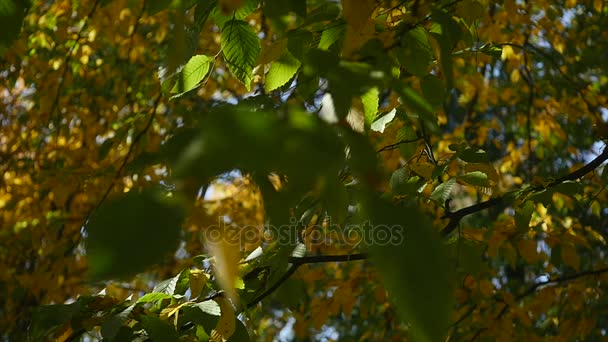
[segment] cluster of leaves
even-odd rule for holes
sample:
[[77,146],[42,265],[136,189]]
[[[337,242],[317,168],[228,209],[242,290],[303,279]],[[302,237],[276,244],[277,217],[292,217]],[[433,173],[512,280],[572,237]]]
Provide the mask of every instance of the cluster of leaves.
[[0,5],[0,15],[11,27],[0,35],[2,62],[0,104],[1,226],[0,273],[0,330],[5,338],[37,340],[51,336],[63,342],[87,336],[112,341],[147,340],[227,340],[272,339],[288,329],[294,338],[401,340],[475,339],[482,336],[529,340],[546,336],[600,340],[607,317],[604,296],[608,271],[605,252],[608,171],[598,171],[608,158],[605,59],[592,51],[607,46],[608,7],[601,1],[457,1],[325,0],[69,1],[29,2],[6,0]]

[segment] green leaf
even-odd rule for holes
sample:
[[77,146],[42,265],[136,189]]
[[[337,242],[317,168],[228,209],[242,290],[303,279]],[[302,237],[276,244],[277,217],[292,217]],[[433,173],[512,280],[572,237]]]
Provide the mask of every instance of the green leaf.
[[179,274],[174,277],[164,280],[159,283],[154,287],[153,292],[160,293],[168,294],[169,295],[173,295],[175,292],[175,290],[181,274]]
[[313,37],[312,33],[310,31],[302,29],[296,29],[288,32],[287,36],[288,40],[287,49],[293,56],[299,60],[303,60],[306,54],[310,47]]
[[420,116],[424,121],[433,126],[437,125],[436,124],[436,119],[434,109],[428,101],[412,88],[408,87],[404,89],[400,89],[400,94],[401,98],[406,106]]
[[169,342],[173,341],[177,342],[179,341],[179,337],[175,329],[168,323],[155,316],[150,316],[144,315],[140,317],[140,321],[142,325],[148,334],[149,338],[154,341],[165,341]]
[[516,209],[515,215],[514,219],[515,219],[516,226],[518,230],[524,232],[528,230],[530,221],[531,219],[534,208],[534,203],[531,201],[526,201],[522,207]]
[[418,76],[425,76],[428,72],[428,67],[432,59],[432,54],[426,31],[420,26],[419,26],[409,31],[402,36],[400,44],[402,46],[396,52],[397,57],[402,66],[411,73]]
[[207,20],[210,14],[217,4],[217,0],[198,0],[196,7],[194,16],[196,25],[199,31],[203,28],[202,27]]
[[371,222],[369,236],[378,238],[372,239],[370,249],[371,260],[381,275],[390,297],[402,319],[411,324],[412,339],[418,341],[442,341],[448,324],[449,313],[452,307],[452,295],[446,250],[431,223],[422,213],[412,207],[398,208],[387,202],[367,197],[365,205],[365,210]]
[[435,201],[441,205],[444,205],[445,201],[448,199],[453,188],[456,183],[456,178],[450,178],[449,180],[437,186],[433,191],[430,196],[431,200]]
[[288,52],[287,52],[277,60],[273,62],[268,73],[266,77],[265,90],[268,92],[272,91],[286,84],[290,80],[292,79],[299,69],[301,62]]
[[502,55],[502,48],[499,46],[494,45],[490,44],[486,44],[480,48],[479,51],[489,56],[493,57],[497,59],[500,59]]
[[69,304],[46,305],[36,308],[33,313],[32,322],[32,329],[31,333],[33,338],[36,340],[42,340],[51,335],[54,329],[68,322],[80,313],[83,308],[82,302],[79,299],[79,301]]
[[125,309],[114,316],[102,324],[101,329],[101,333],[104,339],[110,341],[114,340],[114,339],[118,334],[120,330],[124,325],[132,311],[135,307],[135,304],[129,306]]
[[21,30],[22,24],[28,9],[30,6],[30,2],[26,0],[0,0],[0,19],[2,23],[2,28],[0,31],[0,56],[4,54],[8,48],[12,45],[19,35]]
[[145,270],[149,266],[164,260],[166,253],[173,251],[177,246],[183,215],[181,208],[171,203],[160,194],[149,190],[142,193],[131,192],[106,202],[99,208],[86,226],[88,237],[86,241],[90,274],[93,279],[124,278]]
[[488,163],[489,159],[485,151],[480,149],[474,148],[467,148],[458,152],[458,157],[462,160],[468,163]]
[[348,200],[348,195],[344,185],[336,179],[332,181],[329,180],[322,194],[322,198],[325,209],[330,219],[332,224],[342,224],[346,218],[347,214]]
[[434,108],[438,108],[442,105],[446,95],[446,89],[443,83],[440,79],[433,75],[425,75],[421,82],[421,87],[423,94],[426,99]]
[[558,184],[553,187],[552,190],[563,194],[572,197],[577,194],[581,194],[584,190],[584,186],[579,182],[573,181],[565,181],[563,182]]
[[379,118],[371,125],[371,129],[378,132],[383,133],[386,127],[395,117],[396,113],[396,109],[393,109],[388,113]]
[[198,303],[197,302],[194,306],[201,310],[203,312],[207,314],[215,316],[219,316],[221,315],[221,311],[219,306],[218,303],[212,300],[208,300]]
[[332,22],[329,27],[324,30],[323,31],[318,45],[318,49],[326,50],[330,49],[330,47],[343,38],[346,31],[346,24],[341,20],[337,22]]
[[198,86],[208,73],[214,61],[212,57],[201,55],[195,55],[188,61],[181,71],[175,84],[170,93],[176,93],[178,94],[171,97],[176,98]]
[[259,40],[253,29],[245,22],[241,20],[230,20],[224,25],[221,35],[221,46],[223,55],[228,66],[232,73],[246,86],[247,90],[250,90],[253,77],[253,68],[260,53],[261,49]]
[[137,303],[147,303],[156,301],[164,299],[172,298],[173,296],[170,294],[158,292],[154,292],[146,294],[137,300]]
[[377,87],[372,87],[365,93],[361,96],[361,100],[363,105],[366,126],[371,126],[371,125],[377,117],[379,105],[379,91]]
[[235,331],[233,335],[229,338],[227,342],[247,342],[251,341],[251,338],[247,329],[243,322],[238,319],[234,318],[236,319],[235,326]]
[[399,145],[399,151],[402,156],[407,160],[409,160],[413,157],[417,150],[418,142],[414,140],[418,139],[416,131],[411,125],[405,125],[399,129],[397,133],[397,141],[412,141],[408,143],[403,143]]
[[480,171],[474,171],[461,176],[458,176],[458,179],[468,184],[475,186],[481,187],[485,187],[489,186],[488,177],[489,176]]
[[98,160],[103,160],[111,150],[114,144],[115,140],[116,139],[110,138],[104,141],[99,148],[98,153]]

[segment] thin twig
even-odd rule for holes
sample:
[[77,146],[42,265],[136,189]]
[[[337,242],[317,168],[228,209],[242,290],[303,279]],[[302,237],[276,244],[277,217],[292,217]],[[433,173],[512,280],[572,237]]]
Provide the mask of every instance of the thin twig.
[[383,147],[376,151],[378,153],[385,151],[392,150],[399,148],[400,145],[404,144],[418,141],[423,139],[422,137],[418,137],[414,139],[405,140],[401,140],[393,144],[387,145]]
[[[459,224],[464,217],[477,212],[503,204],[505,201],[505,196],[501,196],[463,208],[454,212],[448,212],[441,218],[449,218],[449,222],[440,232],[443,237],[448,236]],[[598,167],[608,159],[608,146],[604,148],[603,152],[590,162],[582,167],[572,172],[549,183],[544,189],[549,189],[567,181],[573,181],[581,178]],[[544,188],[536,188],[532,190],[541,190]]]
[[364,260],[368,258],[367,253],[360,253],[358,254],[336,255],[324,255],[312,256],[294,257],[290,257],[289,260],[290,263],[298,265],[307,264],[317,263],[332,262],[346,262],[351,261]]
[[252,308],[275,291],[288,279],[289,279],[301,265],[314,263],[333,262],[346,262],[350,261],[363,260],[367,258],[367,254],[361,253],[362,254],[340,255],[326,255],[314,256],[294,257],[290,257],[289,261],[291,264],[285,273],[269,288],[250,302],[246,304],[246,308]]

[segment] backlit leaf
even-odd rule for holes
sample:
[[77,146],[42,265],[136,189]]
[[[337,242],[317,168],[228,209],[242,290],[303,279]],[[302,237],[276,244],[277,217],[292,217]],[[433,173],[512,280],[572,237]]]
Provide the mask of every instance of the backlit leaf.
[[230,20],[222,28],[221,42],[222,52],[229,68],[234,75],[245,85],[249,91],[253,77],[252,71],[261,49],[259,40],[252,28],[245,22],[241,20]]
[[377,117],[379,104],[379,91],[377,87],[372,87],[365,93],[361,96],[361,100],[363,105],[365,118],[365,122],[367,126],[371,126]]
[[396,109],[393,109],[388,113],[382,116],[375,121],[371,124],[371,129],[378,132],[383,133],[387,125],[390,124],[395,117],[396,113]]
[[287,52],[277,60],[272,63],[269,71],[266,77],[265,90],[269,92],[281,87],[291,80],[299,69],[301,62],[290,54],[291,53]]
[[171,91],[171,93],[178,93],[173,98],[177,97],[197,87],[203,80],[210,70],[214,60],[213,58],[203,55],[197,55],[190,58],[190,59],[183,68],[180,73],[174,87]]

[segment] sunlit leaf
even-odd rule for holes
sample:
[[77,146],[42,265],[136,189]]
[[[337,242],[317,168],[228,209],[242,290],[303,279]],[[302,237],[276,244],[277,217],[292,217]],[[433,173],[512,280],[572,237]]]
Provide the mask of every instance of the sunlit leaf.
[[173,295],[175,292],[176,287],[180,277],[180,273],[177,276],[170,278],[160,282],[154,287],[153,292],[161,293],[166,294]]
[[322,50],[328,50],[334,44],[340,41],[344,36],[345,30],[346,32],[346,27],[345,23],[339,21],[336,23],[332,23],[331,26],[323,30],[319,43],[318,48]]
[[272,63],[269,71],[266,76],[265,91],[272,91],[286,84],[290,80],[291,80],[299,69],[301,62],[297,59],[292,56],[288,51],[282,57]]
[[207,300],[196,304],[194,305],[203,312],[210,315],[216,316],[220,316],[221,314],[221,310],[219,304],[215,301],[211,300]]
[[197,55],[190,58],[190,59],[183,68],[180,73],[174,87],[172,88],[171,93],[178,93],[173,98],[177,97],[197,87],[208,73],[211,67],[214,62],[213,58],[203,55]]
[[371,126],[377,117],[379,104],[379,91],[377,87],[372,87],[365,93],[361,96],[361,100],[363,105],[365,118],[365,122],[367,126]]
[[146,294],[137,300],[137,303],[147,303],[156,301],[164,299],[172,298],[173,296],[170,294],[164,293],[152,292]]
[[431,194],[431,200],[433,200],[443,205],[447,199],[448,199],[453,188],[456,183],[456,179],[454,178],[450,178],[449,180],[437,186]]
[[252,28],[245,22],[241,20],[229,20],[222,28],[221,42],[222,52],[229,68],[234,75],[245,85],[247,89],[250,89],[253,76],[253,69],[261,49],[259,40]]
[[396,110],[397,109],[393,109],[393,110],[379,118],[371,124],[371,129],[378,132],[383,133],[387,125],[395,118]]
[[475,171],[462,175],[463,176],[458,176],[458,180],[462,181],[470,185],[476,186],[479,187],[485,187],[489,186],[488,176],[484,173],[479,171]]

